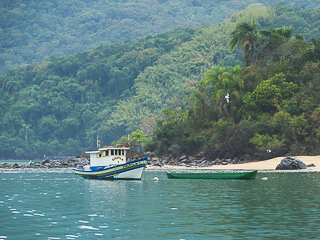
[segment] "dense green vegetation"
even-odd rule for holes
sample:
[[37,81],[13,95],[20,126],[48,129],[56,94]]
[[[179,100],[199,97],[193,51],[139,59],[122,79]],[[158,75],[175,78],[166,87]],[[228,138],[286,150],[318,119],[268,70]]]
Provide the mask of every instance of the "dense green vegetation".
[[[292,34],[305,34],[305,39],[319,38],[320,32],[315,30],[318,26],[313,24],[320,21],[319,10],[288,7],[279,4],[275,9],[263,7],[250,8],[235,14],[229,19],[217,25],[192,29],[178,29],[156,35],[123,42],[119,42],[106,46],[101,45],[89,51],[62,57],[53,57],[46,61],[8,72],[0,77],[0,128],[0,157],[30,157],[57,154],[74,155],[96,146],[96,138],[98,134],[104,146],[140,128],[149,137],[156,131],[152,142],[148,146],[161,146],[161,153],[168,151],[177,154],[183,151],[188,146],[190,151],[195,151],[214,143],[217,136],[222,142],[215,142],[220,146],[228,146],[223,139],[227,139],[224,131],[238,124],[244,124],[243,119],[255,121],[270,109],[274,115],[283,105],[290,109],[283,112],[297,117],[297,121],[301,121],[300,112],[294,113],[295,106],[301,106],[301,101],[291,99],[305,90],[289,69],[282,70],[295,59],[300,60],[293,72],[306,65],[314,72],[317,56],[311,52],[317,47],[302,39],[293,41],[279,37],[271,30],[285,26],[289,29],[292,24],[294,30]],[[235,48],[233,52],[229,52],[229,37],[239,21],[249,22],[253,17],[257,23],[257,29],[269,29],[270,34],[265,33],[257,43],[257,49],[269,50],[264,52],[254,51],[246,55],[245,62],[251,65],[250,72],[241,68],[244,55],[241,49]],[[223,89],[216,95],[203,80],[210,76],[207,71],[213,68],[231,78],[240,72],[244,72],[243,85],[235,78],[230,85],[233,89],[229,96],[232,104],[227,105],[222,101]],[[288,88],[285,92],[277,91],[277,102],[271,107],[261,103],[257,109],[250,108],[249,99],[260,95],[256,88],[273,87],[273,82]],[[254,138],[248,135],[247,144],[251,149],[255,146],[260,147],[259,142],[274,137],[272,132],[261,132]],[[208,102],[207,106],[197,100],[197,91]],[[290,25],[282,25],[285,15]],[[199,106],[213,108],[202,112]],[[195,128],[186,135],[182,134],[191,127]],[[299,52],[310,52],[302,58]],[[294,133],[298,145],[299,135]],[[264,102],[274,102],[265,97]],[[217,97],[209,101],[213,93]],[[216,138],[208,138],[210,132]],[[164,132],[165,139],[158,137]],[[306,77],[304,84],[311,82]],[[168,124],[172,120],[173,130]],[[186,122],[181,121],[182,113]],[[284,47],[277,48],[279,42]],[[292,93],[297,87],[300,91]],[[269,81],[261,85],[264,79]],[[265,116],[264,121],[271,121]],[[306,68],[305,73],[311,75]],[[278,42],[269,40],[275,38]],[[291,87],[290,82],[296,84]],[[278,96],[284,94],[283,99]]]
[[185,153],[193,154],[205,148],[220,149],[238,154],[242,154],[253,151],[267,154],[267,150],[271,150],[270,156],[279,156],[285,153],[298,154],[320,154],[319,132],[320,125],[320,99],[319,95],[320,87],[320,40],[313,39],[309,44],[301,34],[291,38],[293,27],[287,27],[257,30],[255,20],[239,22],[231,33],[230,47],[231,51],[235,45],[244,50],[247,66],[224,67],[216,66],[204,73],[204,79],[197,84],[189,98],[190,110],[186,111],[184,107],[174,109],[170,107],[162,112],[166,118],[159,120],[152,139],[148,142],[147,149],[162,154],[171,154],[175,156]]
[[[265,0],[248,0],[244,1],[234,0],[224,1],[214,0],[160,0],[156,1],[144,0],[128,0],[124,1],[106,0],[91,1],[81,0],[43,0],[39,1],[25,0],[17,0],[13,1],[0,1],[0,74],[12,69],[32,63],[46,60],[53,56],[59,56],[82,52],[102,44],[107,45],[119,41],[123,41],[143,37],[178,28],[192,27],[192,28],[219,23],[236,12],[252,4],[260,3],[266,6],[277,4],[282,0],[269,1]],[[283,0],[282,2],[296,6],[304,6],[308,8],[320,8],[320,2],[308,0],[302,2],[297,0]],[[291,21],[297,21],[301,19],[294,19],[290,15],[282,17],[282,26]],[[312,21],[310,29],[319,24]]]
[[119,99],[125,100],[132,97],[133,80],[148,66],[152,65],[160,56],[171,51],[184,42],[189,41],[196,30],[184,29],[160,34],[153,38],[149,37],[141,39],[137,41],[133,40],[125,43],[119,42],[107,47],[101,46],[91,51],[64,57],[54,57],[47,61],[14,71],[9,71],[0,78],[1,92],[0,108],[3,114],[0,118],[1,125],[0,148],[1,156],[25,156],[63,154],[69,155],[83,152],[85,148],[94,147],[96,135],[100,135],[105,144],[114,140],[114,136],[104,136],[97,129],[100,123],[114,111],[114,107]]

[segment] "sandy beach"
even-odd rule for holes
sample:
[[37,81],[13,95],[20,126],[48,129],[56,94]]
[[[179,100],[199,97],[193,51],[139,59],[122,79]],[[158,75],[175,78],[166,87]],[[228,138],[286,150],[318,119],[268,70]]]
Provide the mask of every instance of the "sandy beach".
[[[268,160],[237,164],[219,165],[215,165],[208,167],[191,167],[177,166],[165,165],[160,167],[154,166],[149,166],[146,168],[151,169],[205,169],[230,170],[234,169],[237,170],[275,170],[278,164],[280,164],[281,160],[286,157],[279,157],[271,159]],[[307,165],[312,164],[316,165],[314,166],[316,167],[308,167],[307,170],[316,171],[320,171],[320,155],[316,156],[291,156],[296,159],[300,160]]]

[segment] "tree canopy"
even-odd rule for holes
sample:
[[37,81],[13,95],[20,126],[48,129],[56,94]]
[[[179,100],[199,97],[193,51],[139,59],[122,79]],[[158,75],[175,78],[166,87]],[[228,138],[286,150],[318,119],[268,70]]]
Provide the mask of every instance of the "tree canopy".
[[[96,146],[96,138],[97,134],[105,146],[139,129],[147,136],[157,136],[151,144],[164,153],[169,151],[175,154],[190,151],[194,152],[218,140],[217,145],[243,147],[259,146],[259,140],[250,143],[250,139],[254,136],[252,120],[257,122],[258,134],[269,140],[267,134],[272,138],[281,126],[286,126],[284,119],[291,123],[282,134],[286,137],[286,142],[276,134],[280,145],[288,144],[287,139],[295,139],[293,144],[301,145],[301,138],[310,141],[316,137],[316,131],[312,136],[306,135],[310,130],[301,127],[304,122],[312,122],[312,126],[317,129],[317,108],[318,94],[312,91],[317,89],[317,73],[319,54],[319,32],[314,30],[319,26],[312,24],[320,20],[318,10],[287,7],[280,5],[275,8],[265,7],[250,8],[234,14],[222,23],[206,27],[177,29],[155,35],[112,44],[107,46],[100,45],[88,51],[71,55],[50,58],[45,61],[7,72],[0,77],[0,156],[7,158],[31,158],[37,156],[62,154],[67,155],[81,153]],[[280,45],[269,44],[269,38],[262,39],[253,51],[251,65],[246,68],[243,63],[244,53],[236,48],[231,54],[229,48],[230,33],[234,30],[238,22],[248,22],[254,18],[257,23],[257,29],[274,29],[293,26],[293,36],[300,33],[300,37],[280,40]],[[290,17],[287,25],[280,25],[285,15]],[[271,89],[275,91],[270,95],[263,95],[263,89]],[[252,102],[258,103],[256,109],[249,107]],[[241,144],[236,146],[236,140],[241,140]],[[273,121],[275,125],[271,127],[268,122]],[[317,145],[314,141],[312,149],[316,149]],[[229,93],[229,103],[225,98]]]
[[[219,23],[228,18],[234,13],[256,3],[266,6],[274,5],[280,2],[298,7],[302,6],[315,9],[320,7],[319,1],[306,0],[302,2],[297,0],[278,0],[272,1],[262,0],[232,1],[204,0],[160,0],[156,1],[144,0],[128,0],[124,1],[104,0],[89,1],[83,0],[53,0],[29,1],[17,0],[13,1],[0,1],[0,75],[9,70],[50,59],[53,55],[57,57],[85,51],[102,44],[107,45],[120,41],[125,41],[142,37],[153,36],[159,33],[179,28],[207,26]],[[292,18],[285,15],[279,20],[284,21],[295,21],[304,20],[300,25],[302,30],[306,22],[304,19]],[[310,29],[319,24],[315,21],[311,23]],[[293,13],[298,10],[292,8]],[[309,18],[314,16],[303,16]]]
[[[308,154],[315,155],[319,153],[318,131],[313,129],[318,129],[320,100],[319,96],[319,45],[320,39],[313,39],[310,43],[300,37],[290,38],[293,28],[285,27],[268,30],[269,34],[264,29],[263,33],[266,37],[274,34],[284,37],[285,41],[278,42],[279,46],[270,48],[270,43],[262,44],[246,54],[256,56],[249,66],[242,67],[238,66],[228,67],[214,66],[204,74],[204,79],[197,84],[189,98],[190,110],[186,111],[168,109],[164,111],[164,120],[159,121],[152,138],[145,147],[149,150],[153,150],[159,154],[166,154],[179,155],[183,153],[193,154],[206,148],[213,149],[222,149],[240,154],[253,151],[257,153],[272,150],[271,156],[279,156],[286,153],[297,154]],[[230,95],[232,85],[237,91],[236,98]],[[234,79],[241,79],[241,85],[236,86]],[[268,49],[269,54],[258,54]],[[268,38],[269,43],[275,40]],[[236,32],[239,25],[235,25]],[[231,41],[234,32],[231,32]],[[166,113],[171,111],[169,117]],[[285,52],[290,54],[284,56]],[[275,58],[275,54],[280,56]],[[174,116],[174,120],[170,117]]]

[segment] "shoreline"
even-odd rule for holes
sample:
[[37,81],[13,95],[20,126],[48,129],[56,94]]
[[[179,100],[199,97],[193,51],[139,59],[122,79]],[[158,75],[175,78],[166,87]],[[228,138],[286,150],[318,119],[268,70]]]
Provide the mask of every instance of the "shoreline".
[[[207,167],[198,167],[190,166],[192,167],[180,166],[169,165],[157,166],[147,166],[147,169],[159,169],[186,170],[190,169],[205,170],[275,170],[278,164],[280,164],[281,160],[285,158],[286,157],[277,157],[272,159],[245,163],[232,164],[224,165],[214,165]],[[297,170],[300,171],[320,171],[320,155],[316,155],[318,156],[291,156],[296,159],[300,160],[307,165],[313,164],[316,166],[314,167],[308,167],[307,169]],[[282,171],[289,171],[291,170],[280,170]]]
[[[320,155],[315,156],[291,156],[296,159],[302,161],[304,164],[309,165],[313,164],[315,166],[306,168],[308,169],[286,170],[276,170],[277,165],[280,164],[281,160],[287,156],[273,158],[268,160],[256,161],[243,163],[239,163],[223,165],[199,166],[187,166],[167,165],[157,166],[151,165],[147,165],[145,169],[154,170],[246,170],[244,171],[253,170],[268,171],[284,172],[288,171],[311,172],[320,172]],[[72,169],[75,166],[52,166],[42,165],[38,161],[39,165],[35,166],[24,165],[15,167],[14,165],[6,166],[1,166],[0,164],[0,169],[32,169],[36,168],[47,169],[56,169],[54,168],[61,169],[68,168]]]

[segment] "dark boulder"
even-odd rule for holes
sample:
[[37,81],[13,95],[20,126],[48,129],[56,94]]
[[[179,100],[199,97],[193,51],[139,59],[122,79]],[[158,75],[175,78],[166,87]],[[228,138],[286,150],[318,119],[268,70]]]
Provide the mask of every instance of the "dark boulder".
[[235,164],[239,162],[240,161],[238,157],[235,157],[232,161],[233,164]]
[[15,168],[20,168],[20,166],[16,163],[14,163],[12,167]]
[[198,153],[195,157],[198,161],[199,160],[203,158],[204,157],[204,153],[202,152]]
[[278,164],[277,168],[276,166],[276,170],[290,170],[305,169],[309,167],[301,161],[292,157],[287,157],[283,159],[282,159],[280,164]]
[[46,159],[42,161],[41,164],[42,165],[46,165],[47,163],[47,165],[51,163],[52,160],[50,159]]

